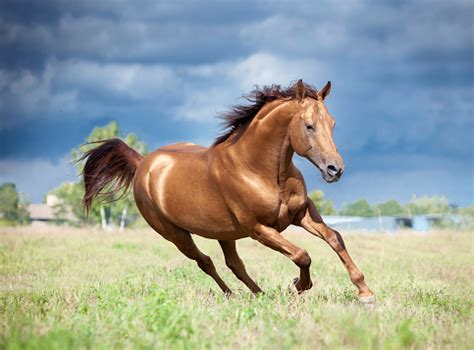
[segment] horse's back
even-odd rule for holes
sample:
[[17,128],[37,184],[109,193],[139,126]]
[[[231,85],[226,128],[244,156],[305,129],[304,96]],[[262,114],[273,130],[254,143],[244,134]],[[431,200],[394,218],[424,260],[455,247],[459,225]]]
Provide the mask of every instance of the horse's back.
[[185,153],[191,153],[198,154],[206,152],[208,148],[203,146],[188,142],[179,142],[181,143],[177,143],[164,146],[157,149],[156,151],[166,152]]

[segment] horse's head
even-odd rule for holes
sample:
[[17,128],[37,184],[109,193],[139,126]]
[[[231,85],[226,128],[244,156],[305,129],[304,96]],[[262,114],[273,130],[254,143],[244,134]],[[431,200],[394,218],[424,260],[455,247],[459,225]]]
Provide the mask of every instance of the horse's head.
[[315,95],[306,97],[306,88],[301,79],[296,83],[295,94],[298,105],[295,113],[290,124],[290,138],[292,147],[297,154],[308,159],[319,168],[325,181],[330,182],[338,181],[344,172],[344,163],[334,143],[333,136],[333,132],[335,125],[335,120],[329,113],[324,103],[324,101],[330,92],[331,86],[329,81],[324,88]]

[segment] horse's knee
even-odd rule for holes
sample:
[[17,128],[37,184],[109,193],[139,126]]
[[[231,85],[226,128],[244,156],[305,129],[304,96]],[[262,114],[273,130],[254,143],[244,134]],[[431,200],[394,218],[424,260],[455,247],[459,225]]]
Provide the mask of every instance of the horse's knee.
[[310,266],[311,264],[311,259],[307,251],[303,249],[299,249],[294,255],[292,258],[292,259],[298,267],[302,268],[306,268]]

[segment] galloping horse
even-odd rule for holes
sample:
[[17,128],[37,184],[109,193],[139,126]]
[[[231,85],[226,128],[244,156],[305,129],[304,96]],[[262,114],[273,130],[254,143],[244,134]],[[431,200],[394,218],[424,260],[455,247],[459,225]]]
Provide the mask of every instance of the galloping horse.
[[338,181],[344,172],[344,164],[333,141],[334,120],[323,103],[332,89],[329,81],[320,92],[300,80],[286,89],[273,85],[254,90],[247,98],[250,104],[236,106],[223,116],[227,130],[209,148],[190,143],[180,143],[164,146],[144,157],[118,139],[105,140],[97,147],[85,153],[84,182],[85,186],[84,205],[89,210],[94,198],[107,195],[114,184],[114,191],[127,190],[133,183],[133,192],[137,207],[151,227],[172,243],[185,255],[196,262],[203,271],[214,279],[224,293],[232,292],[218,274],[210,257],[202,253],[194,243],[191,233],[218,240],[224,254],[226,264],[241,281],[254,293],[263,292],[248,274],[236,250],[236,240],[246,237],[250,237],[290,258],[300,269],[300,276],[292,282],[298,294],[311,288],[310,267],[311,259],[307,251],[291,243],[279,233],[291,224],[301,226],[310,233],[326,241],[341,259],[353,283],[358,289],[359,300],[367,305],[374,302],[373,294],[366,284],[363,275],[351,258],[339,233],[326,225],[312,201],[308,198],[304,179],[292,161],[294,153],[306,158],[319,168],[326,182]]

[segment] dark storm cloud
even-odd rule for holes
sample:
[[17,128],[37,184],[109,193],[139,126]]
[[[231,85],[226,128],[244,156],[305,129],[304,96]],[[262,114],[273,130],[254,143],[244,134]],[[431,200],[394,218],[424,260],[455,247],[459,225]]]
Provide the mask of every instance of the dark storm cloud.
[[[2,1],[0,5],[0,168],[15,159],[36,161],[36,168],[43,166],[50,172],[64,173],[64,155],[83,140],[92,127],[117,118],[125,132],[134,131],[152,146],[183,140],[209,144],[218,131],[216,113],[237,102],[237,98],[256,84],[287,83],[301,77],[319,87],[331,79],[334,87],[327,104],[338,123],[335,137],[348,165],[346,184],[327,187],[316,180],[314,170],[300,162],[309,178],[310,187],[319,186],[340,202],[352,198],[348,187],[360,182],[368,198],[379,198],[384,186],[377,179],[385,176],[395,198],[406,198],[418,188],[430,194],[444,191],[460,202],[471,202],[474,195],[474,187],[470,181],[474,148],[472,137],[473,123],[473,4],[469,1],[422,1],[414,2],[346,1],[300,2],[234,1],[115,2],[89,1]],[[26,183],[22,187],[36,198],[50,188],[34,189]],[[457,190],[449,176],[453,168],[464,187]],[[397,180],[409,183],[403,187]],[[26,167],[17,165],[18,172]],[[371,189],[370,183],[379,184]]]
[[180,2],[168,2],[160,4],[153,1],[145,1],[134,3],[117,2],[112,5],[107,2],[73,2],[69,1],[33,2],[5,2],[0,9],[3,14],[0,23],[0,47],[5,54],[1,64],[8,66],[28,66],[39,69],[50,54],[61,60],[71,58],[107,62],[151,63],[164,62],[169,64],[211,62],[243,56],[249,53],[238,39],[239,27],[256,20],[263,15],[258,6],[253,6],[251,11],[245,10],[245,4],[238,2],[190,2],[184,5]]

